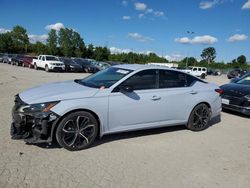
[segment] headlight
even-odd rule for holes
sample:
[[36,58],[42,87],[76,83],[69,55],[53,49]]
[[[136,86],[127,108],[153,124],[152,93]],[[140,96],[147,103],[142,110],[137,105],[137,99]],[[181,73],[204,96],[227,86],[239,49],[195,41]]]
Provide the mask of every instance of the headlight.
[[34,104],[23,106],[18,109],[19,112],[29,113],[44,112],[49,112],[51,108],[53,108],[57,103],[58,105],[59,101],[55,102],[51,102],[45,103]]
[[245,98],[248,100],[250,100],[250,95],[246,95]]

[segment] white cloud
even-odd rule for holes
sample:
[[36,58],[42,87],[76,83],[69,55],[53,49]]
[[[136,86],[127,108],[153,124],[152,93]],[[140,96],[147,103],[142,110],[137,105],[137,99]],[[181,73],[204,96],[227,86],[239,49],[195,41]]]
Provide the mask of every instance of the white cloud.
[[133,51],[130,49],[122,49],[115,47],[110,47],[110,50],[111,54],[115,54],[128,53]]
[[195,36],[195,37],[191,39],[187,37],[177,38],[176,37],[175,42],[181,43],[184,44],[202,44],[206,45],[209,44],[213,44],[217,42],[218,40],[218,39],[212,36],[208,35],[204,35],[202,36]]
[[248,1],[242,6],[242,9],[250,9],[250,0],[246,0]]
[[48,35],[47,34],[39,35],[30,34],[29,36],[28,34],[29,40],[31,43],[41,42],[45,43],[48,38]]
[[138,33],[129,33],[128,36],[133,39],[140,42],[147,42],[154,41],[154,39],[150,37],[144,36]]
[[153,11],[154,10],[150,8],[146,10],[146,13],[152,13]]
[[204,1],[200,2],[199,8],[200,7],[202,9],[207,9],[212,8],[217,4],[220,2],[218,0],[214,0],[212,1]]
[[147,6],[145,3],[142,3],[138,2],[134,4],[136,10],[142,11],[146,10]]
[[158,17],[164,16],[164,12],[162,11],[156,11],[155,10],[154,15]]
[[63,23],[57,23],[49,25],[48,24],[45,28],[46,30],[50,30],[53,29],[57,31],[58,31],[62,28],[64,28],[64,27]]
[[132,18],[129,16],[123,16],[123,18],[122,16],[123,20],[130,20]]
[[183,59],[184,57],[184,55],[178,54],[177,53],[175,54],[166,55],[165,58],[169,61],[179,61]]
[[125,0],[123,0],[122,3],[123,6],[127,7],[128,6],[128,2]]
[[144,15],[145,14],[141,13],[138,15],[138,19],[139,17],[140,19],[144,17]]
[[0,34],[4,33],[11,32],[11,30],[3,28],[0,28]]
[[226,40],[230,42],[243,41],[249,39],[247,38],[249,37],[243,34],[236,34],[232,36],[231,36]]

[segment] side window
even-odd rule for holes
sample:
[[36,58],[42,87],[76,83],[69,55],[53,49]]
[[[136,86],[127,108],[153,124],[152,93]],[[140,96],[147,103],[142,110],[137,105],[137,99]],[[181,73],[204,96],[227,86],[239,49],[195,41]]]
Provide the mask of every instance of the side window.
[[132,76],[123,82],[121,85],[127,85],[132,86],[134,90],[141,90],[152,89],[156,89],[157,85],[156,83],[157,81],[156,70],[144,70],[142,71],[141,71]]
[[198,68],[198,71],[201,71],[201,68]]
[[45,56],[42,56],[42,61],[45,61]]
[[203,67],[202,71],[206,71],[205,67],[204,69]]
[[197,68],[193,68],[193,71],[197,71]]
[[159,79],[159,88],[169,88],[184,87],[188,87],[196,80],[191,76],[187,75],[187,74],[175,71],[167,70],[160,70]]

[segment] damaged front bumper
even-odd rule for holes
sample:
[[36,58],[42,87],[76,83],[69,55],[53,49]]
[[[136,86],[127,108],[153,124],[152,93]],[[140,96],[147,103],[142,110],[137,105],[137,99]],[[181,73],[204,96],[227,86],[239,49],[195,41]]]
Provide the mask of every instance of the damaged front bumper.
[[19,109],[23,107],[27,104],[21,100],[19,96],[17,95],[15,100],[15,104],[12,110],[12,117],[13,121],[12,122],[10,132],[12,140],[13,139],[24,139],[25,142],[30,143],[51,143],[55,126],[57,123],[60,116],[55,113],[51,111],[43,112],[42,111],[36,112],[20,112],[20,110]]

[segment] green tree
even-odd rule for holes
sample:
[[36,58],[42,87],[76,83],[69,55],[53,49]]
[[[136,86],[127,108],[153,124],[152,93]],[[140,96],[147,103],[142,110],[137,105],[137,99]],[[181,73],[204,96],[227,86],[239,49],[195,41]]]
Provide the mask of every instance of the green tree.
[[246,64],[247,61],[245,56],[243,55],[239,56],[237,59],[237,64],[238,62],[241,66],[242,65]]
[[48,52],[47,46],[41,42],[35,42],[37,43],[33,44],[33,47],[32,47],[37,55],[43,54],[47,54]]
[[52,29],[52,31],[51,29],[48,35],[47,44],[48,53],[52,55],[57,55],[57,42],[58,38],[57,35],[56,30]]
[[201,55],[202,59],[206,60],[208,64],[212,63],[216,57],[216,51],[214,47],[210,47],[203,49],[203,50]]
[[14,47],[13,51],[17,53],[26,53],[27,51],[28,46],[29,44],[29,40],[26,29],[21,26],[18,25],[12,28],[14,29],[11,31],[11,35],[13,43],[13,49]]
[[94,52],[95,48],[94,48],[93,44],[89,44],[86,51],[87,51],[86,56],[88,58],[89,58],[93,59],[95,56]]
[[5,52],[9,53],[12,53],[14,49],[12,37],[10,32],[5,33],[1,34],[0,35],[0,52],[7,53]]
[[58,42],[60,46],[60,50],[63,55],[67,57],[72,57],[73,55],[72,41],[71,39],[73,34],[73,30],[71,29],[65,28],[61,28],[59,32],[59,37]]
[[98,61],[107,61],[110,54],[110,52],[108,48],[106,47],[96,47],[94,53],[95,59]]
[[86,50],[84,42],[79,33],[74,31],[72,37],[73,52],[75,57],[82,57],[86,54]]

